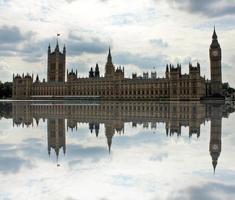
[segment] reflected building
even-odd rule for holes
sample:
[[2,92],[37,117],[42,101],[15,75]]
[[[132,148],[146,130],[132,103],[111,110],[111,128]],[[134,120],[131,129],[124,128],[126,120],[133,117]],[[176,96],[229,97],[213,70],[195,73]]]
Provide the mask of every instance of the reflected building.
[[60,148],[62,148],[64,154],[66,153],[66,149],[65,124],[65,119],[48,119],[47,122],[47,132],[48,148],[48,152],[49,156],[51,153],[51,149],[54,149],[57,159],[58,161],[58,159]]
[[97,138],[99,134],[100,124],[98,123],[89,123],[89,129],[92,135],[93,131],[94,131]]
[[112,139],[115,132],[114,133],[114,128],[115,127],[111,126],[111,124],[106,124],[105,127],[105,135],[107,139],[108,149],[110,154],[110,152],[112,143]]
[[115,134],[124,134],[125,127],[125,123],[132,123],[132,128],[139,126],[157,131],[157,123],[165,123],[165,127],[166,135],[171,137],[175,135],[181,136],[182,127],[189,127],[189,138],[193,136],[200,137],[200,126],[207,121],[211,121],[210,138],[209,151],[211,156],[213,168],[215,170],[221,150],[221,134],[222,118],[226,117],[235,110],[233,105],[217,104],[194,102],[152,102],[154,101],[136,102],[119,102],[114,101],[110,102],[103,102],[91,104],[65,104],[32,103],[28,102],[20,103],[16,102],[12,103],[13,124],[25,126],[33,125],[34,120],[38,123],[42,120],[47,119],[48,143],[48,152],[50,155],[51,149],[54,149],[56,155],[59,156],[60,148],[65,154],[66,148],[66,136],[65,129],[67,121],[67,129],[76,130],[79,123],[86,123],[91,133],[98,137],[100,133],[100,125],[103,124],[109,152],[110,152],[113,138]]
[[222,119],[222,113],[221,106],[216,104],[212,104],[214,105],[210,107],[211,111],[211,123],[210,136],[210,140],[209,149],[212,160],[212,164],[215,172],[216,167],[217,165],[218,159],[220,155],[221,151],[221,145],[222,145],[221,141],[221,137]]

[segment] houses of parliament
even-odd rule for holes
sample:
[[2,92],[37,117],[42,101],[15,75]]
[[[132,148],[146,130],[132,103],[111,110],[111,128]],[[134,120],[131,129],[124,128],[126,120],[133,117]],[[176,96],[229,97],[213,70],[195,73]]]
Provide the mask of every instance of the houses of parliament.
[[189,62],[189,74],[181,74],[181,65],[177,64],[176,68],[173,64],[166,64],[165,77],[160,79],[155,71],[150,74],[143,72],[143,76],[139,76],[135,73],[132,74],[132,78],[125,78],[124,68],[118,67],[116,69],[113,63],[110,48],[109,50],[107,60],[105,67],[105,75],[101,77],[98,63],[97,65],[89,70],[89,77],[83,78],[79,77],[77,71],[71,71],[66,73],[66,50],[65,45],[61,53],[57,39],[56,48],[52,51],[49,44],[48,51],[47,74],[47,79],[40,80],[38,76],[34,77],[33,74],[13,75],[13,99],[87,99],[96,98],[106,100],[200,100],[204,98],[218,97],[222,97],[222,84],[221,61],[221,50],[215,29],[214,30],[212,40],[209,50],[210,64],[211,80],[206,80],[200,73],[200,66],[199,62],[195,67]]

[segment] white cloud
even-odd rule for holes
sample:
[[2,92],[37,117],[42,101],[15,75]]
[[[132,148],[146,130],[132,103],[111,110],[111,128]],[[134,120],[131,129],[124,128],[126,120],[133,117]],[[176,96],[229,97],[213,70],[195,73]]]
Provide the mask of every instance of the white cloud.
[[[223,58],[223,62],[233,67],[229,71],[230,74],[235,72],[231,59],[234,55],[234,46],[232,46],[233,36],[235,32],[234,24],[235,18],[232,11],[234,7],[234,1],[228,1],[224,0],[217,4],[209,0],[203,2],[203,6],[197,2],[189,0],[185,3],[180,0],[173,1],[151,0],[138,0],[134,3],[130,0],[121,0],[103,1],[97,0],[77,1],[79,0],[37,1],[27,0],[23,2],[18,0],[13,0],[9,1],[1,1],[0,6],[1,17],[0,22],[0,32],[5,26],[10,34],[5,37],[6,30],[2,32],[5,42],[16,43],[15,48],[10,44],[4,44],[0,50],[0,55],[10,68],[10,72],[19,71],[41,73],[45,78],[46,66],[46,56],[47,46],[49,42],[54,43],[57,32],[61,34],[60,42],[68,47],[67,52],[72,52],[67,60],[69,64],[77,61],[85,63],[89,60],[88,66],[97,62],[101,63],[103,69],[106,61],[106,55],[105,46],[111,44],[113,55],[118,55],[128,53],[131,55],[141,55],[143,57],[157,58],[165,54],[170,62],[188,57],[201,62],[202,74],[209,78],[209,60],[208,51],[214,24],[216,24],[219,40],[222,48]],[[126,71],[132,71],[127,67],[136,66],[140,72],[146,67],[153,68],[144,58],[140,66],[138,60],[134,61],[126,66]],[[234,80],[228,74],[228,69],[224,67],[223,72],[225,81],[235,85]],[[84,39],[73,43],[70,37],[72,33]],[[156,59],[156,65],[161,65],[159,59]],[[11,33],[18,36],[11,38]],[[26,52],[27,48],[33,50]],[[10,81],[12,76],[7,76]],[[96,41],[91,38],[97,38]],[[153,42],[152,46],[149,41]],[[27,37],[27,41],[23,40]]]
[[10,81],[9,78],[10,77],[13,75],[11,73],[8,66],[7,67],[7,63],[1,61],[0,64],[0,79],[2,82],[9,81]]

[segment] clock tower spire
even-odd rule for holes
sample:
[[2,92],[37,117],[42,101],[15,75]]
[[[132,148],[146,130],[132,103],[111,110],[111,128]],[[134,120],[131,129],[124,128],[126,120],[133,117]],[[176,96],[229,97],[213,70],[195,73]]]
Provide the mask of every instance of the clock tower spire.
[[222,80],[221,63],[221,59],[222,55],[220,45],[218,41],[216,31],[214,26],[214,31],[212,37],[212,42],[210,46],[209,52],[210,60],[211,81],[211,95],[215,97],[219,97],[222,96]]

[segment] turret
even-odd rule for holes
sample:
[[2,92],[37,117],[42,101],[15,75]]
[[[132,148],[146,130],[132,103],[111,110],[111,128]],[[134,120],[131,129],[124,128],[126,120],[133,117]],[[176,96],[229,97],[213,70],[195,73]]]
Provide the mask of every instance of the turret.
[[181,65],[177,64],[177,67],[173,67],[175,66],[170,64],[170,73],[169,71],[170,75],[169,77],[172,79],[176,79],[180,78],[181,74]]
[[36,79],[35,83],[36,81],[38,84],[39,80],[39,77],[37,73]]
[[66,53],[66,48],[64,44],[63,51],[64,56]]
[[136,79],[137,77],[137,73],[132,73],[132,79]]
[[89,72],[89,78],[93,78],[94,76],[94,72],[92,66]]
[[52,53],[51,52],[51,48],[49,43],[48,50],[48,54]]
[[94,123],[89,123],[89,128],[91,135],[93,133],[94,125]]
[[96,63],[95,72],[95,76],[96,78],[100,77],[100,73],[98,63]]
[[14,75],[13,84],[13,95],[12,95],[14,99],[26,99],[30,98],[32,87],[33,81],[33,77],[29,74],[27,73],[25,76],[23,73],[21,77],[18,73],[15,77]]
[[166,68],[165,76],[168,80],[169,78],[169,67],[167,63]]
[[190,62],[189,65],[189,74],[190,78],[199,78],[200,76],[200,65],[197,61],[197,65],[198,66],[194,67],[193,66]]
[[177,67],[179,70],[180,76],[181,74],[181,64],[177,63]]
[[143,79],[148,79],[149,77],[149,76],[148,72],[143,72]]
[[72,68],[72,71],[68,73],[68,70],[67,73],[67,81],[70,82],[75,81],[77,79],[77,75],[73,70]]
[[157,75],[156,70],[155,72],[151,72],[151,79],[156,79],[157,77]]
[[94,126],[95,130],[96,137],[98,137],[100,127],[99,123],[95,123],[95,128]]

